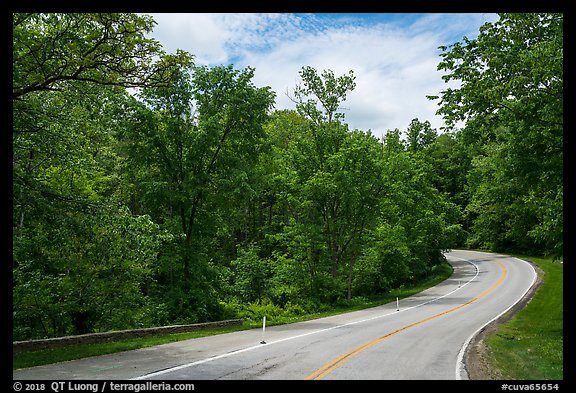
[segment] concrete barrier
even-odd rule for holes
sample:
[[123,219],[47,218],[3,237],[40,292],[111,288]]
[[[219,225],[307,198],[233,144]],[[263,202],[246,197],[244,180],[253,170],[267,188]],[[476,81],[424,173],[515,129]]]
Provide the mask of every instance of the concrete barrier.
[[99,343],[127,339],[177,333],[188,332],[211,328],[230,326],[241,325],[243,321],[242,319],[236,319],[232,320],[226,320],[213,322],[184,325],[178,325],[126,330],[95,333],[46,339],[23,341],[17,341],[13,342],[13,352],[24,352],[44,349],[59,348],[72,345],[94,343]]

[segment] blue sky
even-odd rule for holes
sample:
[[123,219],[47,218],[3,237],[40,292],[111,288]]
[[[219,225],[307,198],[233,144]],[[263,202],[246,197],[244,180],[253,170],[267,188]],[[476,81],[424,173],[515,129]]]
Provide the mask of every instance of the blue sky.
[[442,74],[437,68],[440,58],[439,46],[461,41],[463,37],[475,38],[482,23],[496,21],[499,17],[494,14],[452,13],[421,14],[417,13],[314,13],[310,14],[288,13],[173,13],[152,14],[157,24],[151,36],[159,40],[168,52],[183,49],[193,54],[197,65],[233,64],[240,69],[250,66],[255,68],[255,86],[270,86],[276,93],[276,109],[294,109],[294,104],[288,96],[300,80],[298,72],[303,66],[312,66],[320,72],[329,68],[338,76],[352,70],[356,76],[356,88],[342,105],[342,111],[351,129],[370,130],[380,138],[389,128],[405,131],[412,119],[427,120],[437,129],[444,125],[442,119],[436,115],[437,103],[426,99],[426,95],[436,95],[448,87],[441,78]]

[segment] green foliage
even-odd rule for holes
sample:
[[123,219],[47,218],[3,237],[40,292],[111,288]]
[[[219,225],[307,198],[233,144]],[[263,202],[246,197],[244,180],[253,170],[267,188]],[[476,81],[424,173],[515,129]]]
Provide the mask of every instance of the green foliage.
[[118,107],[126,97],[125,87],[148,86],[166,83],[165,72],[169,67],[189,61],[187,56],[165,56],[157,42],[143,37],[153,26],[152,19],[131,14],[13,14],[13,37],[13,296],[14,337],[22,339],[145,325],[155,323],[156,306],[150,302],[145,293],[151,280],[150,269],[164,235],[149,216],[132,216],[121,203],[123,187],[118,170],[123,160],[115,150],[117,140],[113,137],[119,126]]
[[234,283],[233,290],[235,295],[243,302],[251,302],[263,299],[268,290],[269,268],[265,260],[261,259],[258,254],[258,248],[252,244],[246,249],[239,250],[239,256],[235,260],[231,261],[231,267],[234,273]]
[[[139,327],[150,322],[149,305],[144,293],[146,285],[150,282],[151,264],[155,259],[160,243],[165,236],[147,216],[131,217],[125,208],[117,211],[104,209],[88,214],[77,213],[60,216],[58,227],[39,225],[16,232],[14,238],[13,298],[14,337],[25,337],[33,331],[30,327],[41,329],[43,336],[53,336],[68,333],[82,333],[130,327]],[[20,331],[19,326],[26,327]]]
[[163,77],[170,66],[183,64],[191,59],[185,54],[180,52],[178,56],[164,56],[158,60],[154,57],[164,54],[159,42],[144,36],[151,31],[155,23],[150,16],[140,16],[135,14],[83,13],[29,13],[14,13],[13,18],[13,62],[18,65],[13,70],[13,99],[36,92],[62,90],[68,84],[81,81],[105,85],[128,87],[138,87],[165,83]]
[[[319,75],[317,71],[312,67],[306,66],[301,69],[300,74],[303,84],[296,87],[294,94],[297,100],[296,107],[299,113],[309,118],[318,125],[324,123],[331,124],[334,119],[343,120],[343,114],[337,113],[340,103],[345,100],[348,93],[354,90],[355,86],[355,77],[353,71],[349,71],[348,75],[344,75],[336,77],[332,70],[325,70]],[[321,108],[317,108],[319,103]]]
[[474,146],[475,156],[468,178],[469,205],[465,208],[472,223],[470,245],[499,250],[516,250],[524,252],[549,254],[559,258],[563,253],[562,207],[563,184],[563,14],[524,13],[519,14],[501,14],[498,22],[482,25],[478,38],[461,42],[441,48],[444,52],[438,68],[449,72],[442,77],[446,81],[460,81],[460,88],[450,88],[442,92],[439,111],[450,125],[466,120],[461,136],[469,146]]
[[429,121],[420,122],[417,118],[412,120],[406,132],[407,136],[408,151],[416,152],[421,150],[433,144],[437,138],[437,134],[436,130],[432,128]]
[[415,117],[405,131],[388,130],[382,142],[363,130],[349,130],[339,106],[356,87],[354,72],[339,76],[307,66],[300,69],[301,84],[294,89],[295,110],[272,111],[275,94],[267,87],[254,86],[254,68],[194,66],[190,53],[165,54],[158,42],[145,37],[155,24],[150,17],[131,14],[14,14],[13,123],[13,332],[15,340],[114,329],[237,318],[279,321],[336,307],[358,304],[432,277],[445,265],[442,252],[458,245],[527,250],[562,255],[563,199],[561,25],[561,15],[502,15],[499,23],[484,25],[478,38],[444,48],[439,69],[450,72],[443,79],[461,81],[460,88],[442,91],[440,112],[451,125],[467,119],[464,129],[440,132]]
[[368,240],[371,245],[358,260],[355,267],[354,284],[358,294],[366,296],[371,296],[386,293],[393,289],[397,288],[410,280],[412,275],[410,267],[410,251],[407,244],[408,240],[406,236],[405,229],[401,225],[392,226],[385,222],[378,226]]

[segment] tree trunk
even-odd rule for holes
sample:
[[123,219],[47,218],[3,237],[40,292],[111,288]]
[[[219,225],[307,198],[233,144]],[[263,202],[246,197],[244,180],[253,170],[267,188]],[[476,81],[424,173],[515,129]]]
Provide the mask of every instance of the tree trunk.
[[352,287],[353,269],[355,263],[356,257],[356,253],[352,251],[350,258],[348,276],[347,284],[348,288],[347,297],[348,300],[351,300],[352,291]]

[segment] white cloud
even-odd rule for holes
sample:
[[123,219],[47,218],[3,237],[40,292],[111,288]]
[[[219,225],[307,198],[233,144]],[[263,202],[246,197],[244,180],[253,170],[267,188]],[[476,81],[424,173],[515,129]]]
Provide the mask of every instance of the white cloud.
[[298,72],[302,66],[309,65],[320,71],[324,69],[331,69],[337,74],[343,74],[352,69],[356,76],[356,88],[342,105],[350,127],[365,130],[371,129],[374,134],[379,136],[387,130],[397,128],[405,130],[413,118],[417,117],[422,121],[429,120],[437,127],[442,125],[440,120],[434,121],[435,104],[426,99],[425,94],[436,94],[442,81],[436,69],[439,60],[435,51],[437,43],[425,36],[411,37],[394,30],[384,29],[357,28],[344,30],[336,29],[326,30],[323,34],[303,37],[296,41],[279,44],[270,53],[248,55],[245,62],[255,67],[258,83],[269,84],[278,94],[277,107],[293,108],[294,104],[284,96],[287,89],[292,90],[298,79]]
[[341,18],[336,22],[315,15],[273,14],[152,14],[158,24],[153,34],[170,53],[179,48],[195,54],[197,64],[234,64],[239,68],[250,66],[256,69],[254,83],[258,86],[270,86],[277,94],[276,109],[294,109],[294,104],[286,95],[286,91],[292,91],[299,79],[299,70],[304,66],[312,66],[318,70],[331,69],[337,76],[353,70],[356,76],[357,87],[343,104],[346,121],[352,129],[370,130],[379,137],[388,129],[398,128],[404,132],[412,119],[427,120],[436,128],[443,126],[442,119],[436,116],[437,104],[427,99],[426,95],[436,95],[446,87],[437,68],[440,59],[438,47],[459,40],[466,34],[470,39],[476,35],[481,24],[496,19],[492,14],[433,14],[416,17],[409,25],[399,23],[397,19],[386,18],[381,22],[361,25],[352,18]]
[[182,49],[188,51],[196,57],[196,61],[200,63],[215,63],[226,62],[228,58],[228,54],[225,48],[225,44],[231,37],[228,31],[222,28],[221,24],[218,19],[209,14],[153,14],[153,18],[158,23],[153,32],[152,36],[160,41],[167,52],[173,53],[178,49]]

